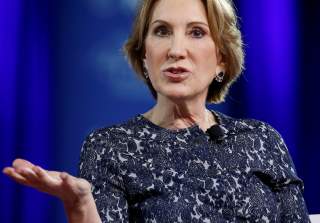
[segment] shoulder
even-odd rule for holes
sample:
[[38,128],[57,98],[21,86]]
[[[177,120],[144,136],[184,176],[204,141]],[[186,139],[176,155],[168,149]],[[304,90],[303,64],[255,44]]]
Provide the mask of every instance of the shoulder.
[[116,140],[120,138],[129,137],[129,136],[134,134],[135,131],[137,131],[138,125],[139,116],[137,115],[130,119],[121,123],[111,125],[95,129],[89,134],[87,136],[84,143],[88,142],[89,143],[103,144],[107,141],[112,141]]
[[253,166],[259,169],[263,170],[264,174],[268,173],[276,182],[281,184],[285,182],[297,182],[301,183],[301,180],[297,177],[295,167],[287,147],[281,135],[273,126],[266,122],[254,119],[242,119],[234,118],[224,115],[221,117],[224,122],[235,145],[244,150],[252,159]]
[[264,135],[265,137],[268,136],[272,137],[281,138],[280,134],[278,132],[273,126],[268,123],[264,121],[259,120],[250,118],[235,118],[227,115],[220,112],[215,112],[217,115],[220,123],[226,128],[233,133],[255,133]]
[[253,119],[241,119],[241,120],[237,122],[242,124],[239,125],[244,125],[249,129],[260,137],[260,139],[261,139],[271,145],[282,144],[280,145],[284,144],[284,140],[280,133],[270,124],[264,121]]
[[[265,146],[270,152],[277,153],[288,153],[287,148],[283,139],[280,133],[270,124],[264,121],[259,120],[250,118],[237,118],[231,117],[222,113],[218,112],[218,116],[222,124],[227,130],[229,136],[235,136],[237,139],[237,141],[241,141],[243,143],[252,143]],[[258,147],[254,147],[255,149]]]
[[139,128],[139,114],[130,119],[121,123],[103,127],[95,129],[86,136],[81,149],[81,156],[82,156],[88,153],[93,154],[91,153],[98,154],[113,153],[122,148],[126,146],[126,141],[132,137]]
[[81,148],[79,164],[80,170],[80,174],[88,168],[90,169],[94,166],[109,165],[113,166],[125,159],[124,155],[127,148],[127,143],[131,137],[137,127],[139,115],[132,118],[122,123],[95,129],[91,133],[87,135],[83,143]]

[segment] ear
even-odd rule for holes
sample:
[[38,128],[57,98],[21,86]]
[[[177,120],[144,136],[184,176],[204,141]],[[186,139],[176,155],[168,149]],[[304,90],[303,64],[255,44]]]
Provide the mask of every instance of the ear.
[[148,70],[148,65],[146,57],[144,57],[143,59],[142,57],[142,62],[144,67]]
[[216,74],[219,74],[221,72],[225,73],[226,68],[226,64],[223,62],[222,57],[222,56],[219,49],[216,50],[217,59]]
[[142,58],[142,62],[144,67],[147,69],[147,67],[146,58],[144,58],[146,57]]
[[214,73],[219,74],[221,72],[225,73],[226,69],[225,63],[221,62],[217,64],[216,68],[216,72]]

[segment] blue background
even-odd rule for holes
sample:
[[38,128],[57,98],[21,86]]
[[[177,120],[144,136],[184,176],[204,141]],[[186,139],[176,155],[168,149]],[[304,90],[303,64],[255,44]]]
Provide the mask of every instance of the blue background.
[[[80,149],[85,136],[96,128],[123,121],[152,107],[154,101],[146,88],[136,77],[128,65],[121,51],[122,46],[129,34],[136,4],[134,0],[109,1],[105,0],[12,0],[8,1],[0,0],[0,167],[8,166],[17,157],[22,157],[49,169],[63,170],[76,175]],[[320,7],[317,1],[277,0],[247,0],[236,2],[245,44],[246,58],[246,69],[241,77],[233,86],[224,104],[210,106],[231,116],[254,118],[268,122],[278,130],[286,141],[299,175],[305,182],[305,198],[310,213],[320,213],[320,150],[318,141],[320,124],[319,91],[320,76],[319,71]],[[0,218],[3,223],[38,222],[67,222],[61,203],[57,199],[16,184],[1,174],[0,179]]]

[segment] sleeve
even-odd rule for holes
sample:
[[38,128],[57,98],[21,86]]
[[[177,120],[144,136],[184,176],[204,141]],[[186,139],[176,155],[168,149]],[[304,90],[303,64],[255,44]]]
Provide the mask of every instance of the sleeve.
[[274,171],[274,189],[277,197],[280,216],[280,222],[310,222],[310,221],[306,205],[303,196],[303,192],[304,188],[302,180],[297,176],[295,167],[283,138],[281,136],[273,127],[269,126],[268,129],[268,136],[271,148],[270,149],[274,158],[275,162]]
[[122,183],[122,179],[119,173],[117,163],[115,157],[115,149],[111,145],[109,134],[93,133],[88,136],[84,142],[81,150],[79,166],[79,177],[83,178],[90,182],[92,186],[92,193],[100,216],[103,223],[108,222],[128,222],[128,204],[125,195],[125,191]]

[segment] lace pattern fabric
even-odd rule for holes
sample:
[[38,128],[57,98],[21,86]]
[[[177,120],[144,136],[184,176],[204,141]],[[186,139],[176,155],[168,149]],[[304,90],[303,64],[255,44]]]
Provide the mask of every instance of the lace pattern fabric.
[[303,188],[303,183],[298,177],[284,141],[276,130],[269,125],[261,121],[245,119],[235,119],[218,112],[212,111],[224,132],[223,140],[213,141],[196,125],[184,129],[170,130],[159,127],[139,114],[125,123],[96,130],[86,138],[81,151],[79,170],[80,177],[87,179],[92,185],[92,190],[102,222],[309,222],[308,214],[302,194]]

